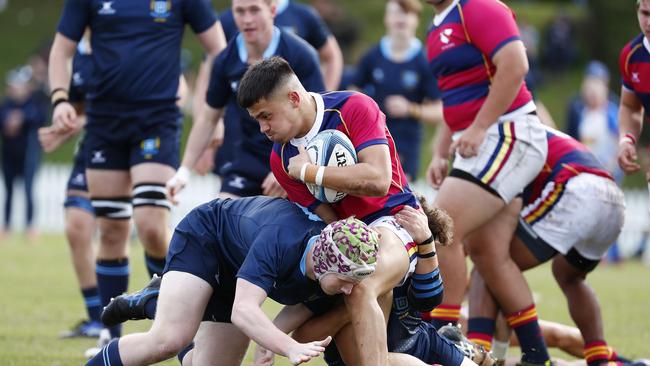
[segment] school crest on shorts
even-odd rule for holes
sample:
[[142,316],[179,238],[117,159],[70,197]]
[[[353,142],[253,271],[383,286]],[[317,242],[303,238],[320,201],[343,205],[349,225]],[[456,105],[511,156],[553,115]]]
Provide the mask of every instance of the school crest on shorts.
[[148,160],[152,158],[154,155],[158,154],[160,146],[160,139],[158,138],[153,138],[149,139],[146,139],[141,142],[141,153],[144,158]]
[[154,19],[154,21],[162,23],[167,21],[167,18],[171,15],[172,1],[170,0],[151,0],[150,7],[150,14]]

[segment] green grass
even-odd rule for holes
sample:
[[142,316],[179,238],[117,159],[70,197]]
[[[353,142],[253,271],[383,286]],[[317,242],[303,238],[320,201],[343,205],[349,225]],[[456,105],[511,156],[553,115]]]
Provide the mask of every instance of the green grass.
[[[0,306],[0,358],[2,366],[37,365],[60,365],[83,364],[83,351],[95,344],[94,340],[61,340],[57,338],[58,333],[70,326],[84,315],[81,298],[77,288],[64,239],[60,236],[44,236],[34,245],[27,244],[19,235],[0,242],[0,256],[4,260],[0,269],[1,287]],[[648,347],[650,343],[650,320],[648,316],[648,285],[644,281],[649,271],[636,262],[630,262],[622,266],[605,266],[598,268],[590,278],[590,282],[600,296],[605,321],[607,338],[624,355],[631,357],[648,357]],[[563,296],[553,281],[550,269],[546,266],[527,274],[531,285],[539,297],[538,311],[542,318],[570,324]],[[137,289],[147,283],[140,245],[131,247],[132,271],[130,290]],[[130,322],[125,328],[126,332],[145,331],[150,322]],[[270,315],[278,311],[277,304],[268,303],[264,306]],[[286,359],[278,357],[276,365],[289,365]],[[177,361],[169,361],[164,365],[177,365]],[[320,359],[310,364],[324,365]],[[562,354],[554,351],[555,356]]]

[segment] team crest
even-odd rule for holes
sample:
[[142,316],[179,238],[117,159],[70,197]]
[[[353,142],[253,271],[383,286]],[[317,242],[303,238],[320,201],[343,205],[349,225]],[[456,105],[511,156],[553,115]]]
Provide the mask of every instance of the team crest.
[[412,90],[417,86],[419,81],[419,77],[417,73],[411,70],[405,70],[407,71],[403,71],[401,76],[402,82],[403,87],[408,90]]
[[151,9],[150,15],[153,17],[155,22],[166,22],[167,18],[171,15],[171,10],[172,4],[171,0],[151,0],[150,7],[150,11]]
[[377,82],[383,82],[385,76],[383,70],[379,68],[375,68],[372,73],[373,79]]
[[148,160],[150,159],[159,152],[160,144],[160,139],[158,138],[152,138],[150,139],[146,139],[141,142],[141,153],[144,158]]

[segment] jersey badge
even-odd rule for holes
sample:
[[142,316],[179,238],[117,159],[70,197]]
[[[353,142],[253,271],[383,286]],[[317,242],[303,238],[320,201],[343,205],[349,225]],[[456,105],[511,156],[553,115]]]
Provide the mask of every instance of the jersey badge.
[[105,158],[103,150],[94,150],[96,151],[92,151],[92,154],[91,163],[99,164],[104,163],[106,162],[106,158]]
[[417,73],[411,70],[406,70],[402,72],[402,84],[405,89],[409,90],[413,90],[417,85],[419,81],[419,77]]
[[111,15],[116,13],[115,9],[111,8],[114,1],[102,1],[102,5],[98,12],[99,15]]
[[383,82],[385,76],[383,70],[379,68],[375,68],[372,73],[373,78],[377,83]]
[[171,10],[172,4],[171,0],[151,0],[150,6],[150,10],[151,10],[150,14],[154,19],[155,22],[163,23],[167,21],[167,19],[171,14]]
[[160,139],[158,138],[149,138],[151,139],[146,139],[141,142],[141,153],[144,157],[144,158],[148,160],[150,159],[159,152],[160,144]]
[[637,72],[632,72],[631,76],[632,78],[632,82],[634,83],[638,83],[642,82],[640,80],[639,73]]

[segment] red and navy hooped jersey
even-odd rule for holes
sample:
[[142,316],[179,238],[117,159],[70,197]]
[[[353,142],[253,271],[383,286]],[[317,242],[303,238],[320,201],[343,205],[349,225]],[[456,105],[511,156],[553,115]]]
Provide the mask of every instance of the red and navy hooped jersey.
[[370,146],[381,144],[387,144],[390,151],[392,174],[391,184],[387,195],[382,197],[362,197],[349,195],[337,203],[331,204],[339,217],[343,218],[353,215],[368,223],[382,216],[393,214],[405,205],[417,206],[415,198],[409,187],[398,156],[394,142],[386,126],[385,116],[371,98],[361,93],[345,91],[320,94],[312,93],[317,105],[317,116],[313,127],[305,136],[284,144],[275,143],[270,158],[271,168],[277,180],[287,192],[289,199],[313,211],[320,203],[309,191],[304,183],[291,177],[287,169],[290,158],[298,154],[297,146],[305,146],[318,132],[328,129],[336,129],[346,134],[353,144],[357,153]]
[[586,146],[573,138],[559,131],[547,127],[548,155],[543,169],[524,191],[524,206],[535,205],[534,207],[526,207],[524,218],[528,223],[533,223],[549,212],[562,195],[569,180],[582,173],[593,174],[613,180],[612,176]]
[[622,76],[622,82],[623,88],[635,94],[641,102],[645,110],[646,120],[650,122],[650,43],[642,33],[641,33],[623,48],[619,60],[620,72]]
[[[431,68],[438,81],[438,87],[441,93],[445,121],[453,132],[465,129],[472,123],[488,94],[492,78],[497,69],[491,60],[500,49],[510,42],[519,40],[520,36],[513,12],[504,4],[497,0],[455,0],[446,10],[435,17],[427,39],[427,56]],[[506,113],[521,110],[523,114],[536,110],[531,95],[524,83]]]

